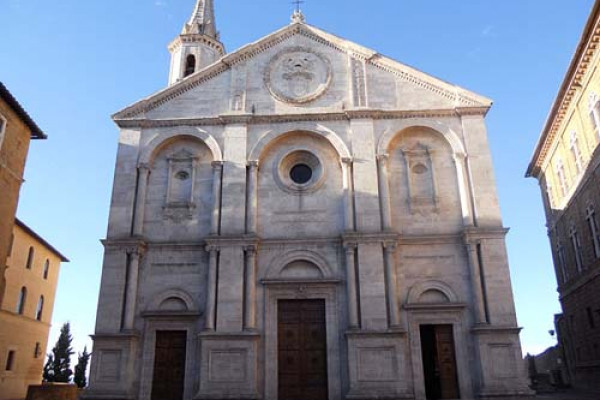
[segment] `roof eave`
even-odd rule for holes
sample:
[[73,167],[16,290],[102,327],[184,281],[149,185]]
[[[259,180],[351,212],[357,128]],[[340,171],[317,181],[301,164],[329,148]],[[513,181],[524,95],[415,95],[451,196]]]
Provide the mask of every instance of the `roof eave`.
[[600,0],[595,2],[585,26],[582,34],[563,80],[554,101],[541,133],[538,139],[527,170],[525,176],[539,178],[540,166],[539,160],[540,154],[547,141],[549,133],[554,123],[557,113],[564,101],[566,95],[574,85],[577,70],[581,59],[590,40],[597,22],[600,17]]
[[19,117],[27,126],[31,132],[31,139],[47,139],[47,135],[43,132],[31,117],[1,81],[0,83],[0,96]]
[[34,238],[41,243],[49,250],[54,254],[60,258],[62,262],[70,262],[70,260],[56,249],[56,248],[49,243],[43,238],[29,227],[21,220],[15,217],[15,224],[17,225]]

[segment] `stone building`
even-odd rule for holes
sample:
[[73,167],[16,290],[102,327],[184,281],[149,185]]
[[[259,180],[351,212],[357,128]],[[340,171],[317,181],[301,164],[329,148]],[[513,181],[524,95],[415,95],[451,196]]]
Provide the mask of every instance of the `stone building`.
[[24,168],[31,139],[46,139],[46,136],[6,87],[0,81],[0,195],[0,303],[1,305],[5,287],[5,267],[11,242],[11,238],[21,185],[23,181]]
[[597,47],[600,36],[600,2],[596,1],[542,133],[527,171],[527,176],[535,177],[539,182],[545,209],[563,315],[556,319],[559,340],[563,348],[573,385],[583,387],[592,387],[600,392],[600,278],[600,228],[598,214],[600,210],[600,97],[600,52]]
[[13,230],[13,237],[7,262],[5,296],[0,306],[0,358],[0,400],[24,399],[28,386],[41,383],[42,373],[60,266],[61,262],[69,261],[62,254],[17,218]]
[[192,16],[169,48],[172,57],[168,87],[112,116],[121,129],[99,301],[88,399],[282,399],[435,399],[514,398],[529,395],[525,382],[502,225],[484,119],[492,103],[489,99],[447,83],[307,24],[299,11],[294,14],[290,25],[227,55],[216,31],[212,0],[199,0]]

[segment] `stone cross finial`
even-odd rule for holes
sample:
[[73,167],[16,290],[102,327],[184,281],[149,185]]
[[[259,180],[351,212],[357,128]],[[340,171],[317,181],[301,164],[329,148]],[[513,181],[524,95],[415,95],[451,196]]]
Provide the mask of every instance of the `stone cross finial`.
[[292,15],[291,19],[292,23],[304,23],[305,21],[305,17],[301,10],[301,6],[304,2],[304,0],[293,0],[291,3],[295,5],[295,9]]

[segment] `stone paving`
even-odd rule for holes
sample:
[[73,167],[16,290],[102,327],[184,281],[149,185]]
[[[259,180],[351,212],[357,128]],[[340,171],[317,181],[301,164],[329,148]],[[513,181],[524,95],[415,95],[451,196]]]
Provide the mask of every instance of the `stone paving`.
[[578,392],[574,391],[560,391],[555,393],[550,393],[540,394],[535,397],[538,400],[600,400],[600,394]]

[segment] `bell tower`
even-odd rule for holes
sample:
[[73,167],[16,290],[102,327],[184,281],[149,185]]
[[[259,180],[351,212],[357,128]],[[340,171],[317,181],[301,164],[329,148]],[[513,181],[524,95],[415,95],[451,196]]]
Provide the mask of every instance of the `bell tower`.
[[206,66],[214,62],[225,54],[225,50],[223,45],[219,39],[219,35],[216,29],[216,25],[213,0],[197,0],[194,10],[189,20],[184,26],[180,35],[170,43],[169,48],[171,55],[171,62],[169,78],[169,86],[187,77]]

